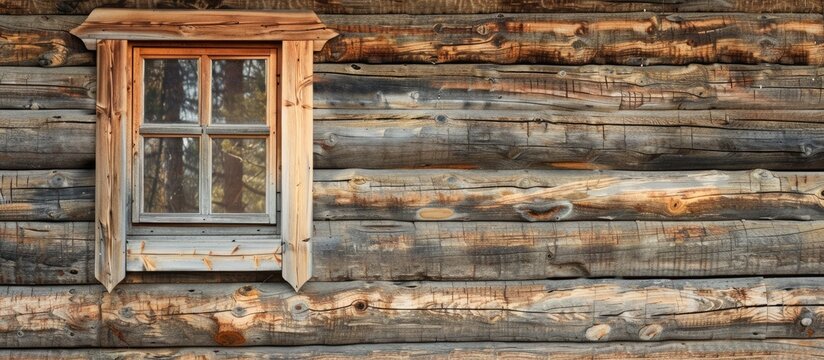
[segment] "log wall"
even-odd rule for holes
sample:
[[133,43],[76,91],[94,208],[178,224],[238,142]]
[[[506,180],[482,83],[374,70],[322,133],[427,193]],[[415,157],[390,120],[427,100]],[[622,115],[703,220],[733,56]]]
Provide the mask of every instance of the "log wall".
[[[680,0],[624,1],[464,1],[342,1],[0,0],[0,349],[0,358],[288,357],[341,358],[686,358],[761,357],[811,358],[823,355],[824,277],[824,7],[817,1]],[[274,273],[132,273],[110,294],[94,280],[95,54],[67,32],[96,7],[179,8],[313,9],[329,27],[341,33],[314,57],[314,278],[297,295]],[[140,257],[139,247],[131,246],[128,258]]]

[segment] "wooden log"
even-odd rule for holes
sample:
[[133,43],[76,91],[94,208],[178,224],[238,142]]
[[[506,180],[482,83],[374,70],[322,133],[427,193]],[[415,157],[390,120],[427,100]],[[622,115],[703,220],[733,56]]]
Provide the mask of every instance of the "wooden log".
[[94,282],[93,270],[93,228],[91,223],[83,222],[63,222],[59,223],[39,222],[0,222],[0,283],[7,284],[84,284]]
[[525,63],[534,64],[613,64],[636,65],[706,63],[737,63],[824,64],[824,29],[821,14],[783,14],[779,15],[683,13],[671,14],[639,13],[599,14],[563,14],[432,15],[428,16],[398,15],[365,16],[337,15],[323,15],[323,22],[342,35],[326,43],[326,47],[316,55],[316,62],[417,63],[462,63],[473,62],[507,64]]
[[100,286],[6,287],[0,297],[0,343],[4,347],[85,347],[240,346],[459,341],[506,341],[529,342],[558,341],[645,341],[723,339],[818,338],[822,332],[824,281],[820,278],[721,278],[704,280],[572,280],[513,282],[380,282],[308,283],[296,294],[287,283],[171,285],[121,285],[110,294]]
[[824,169],[824,146],[822,142],[821,113],[815,112],[734,111],[648,111],[605,113],[601,112],[527,111],[395,111],[328,110],[316,112],[314,163],[316,168],[396,168],[571,169],[676,170],[765,168],[775,170]]
[[0,65],[27,66],[42,66],[46,67],[61,66],[94,65],[94,54],[86,50],[81,40],[71,35],[68,30],[80,24],[85,17],[81,16],[0,16],[0,60]]
[[425,109],[454,110],[575,110],[598,111],[636,110],[756,109],[823,109],[824,69],[811,66],[749,65],[731,65],[727,64],[641,67],[602,65],[570,66],[465,64],[416,65],[319,64],[314,67],[315,106],[319,109],[394,110]]
[[95,110],[96,77],[94,67],[66,67],[45,69],[28,67],[3,67],[0,72],[0,109],[29,109],[33,110],[48,109],[82,109]]
[[314,276],[321,281],[372,280],[522,280],[573,277],[691,277],[755,275],[762,274],[781,275],[824,274],[820,240],[824,234],[824,222],[762,221],[688,222],[576,222],[554,223],[468,222],[315,221]]
[[0,171],[0,220],[12,220],[16,221],[31,220],[85,220],[90,221],[94,219],[94,175],[92,171],[82,170],[41,170],[37,171]]
[[803,359],[817,359],[824,355],[824,343],[820,340],[769,339],[765,340],[697,341],[668,341],[649,343],[633,342],[585,343],[515,343],[496,342],[474,343],[415,343],[367,344],[331,346],[197,348],[113,349],[86,348],[82,349],[52,349],[0,350],[0,359],[80,359],[94,358],[102,360],[155,358],[170,359],[239,359],[244,358],[267,359],[423,359],[447,360],[460,359],[570,359],[604,360],[609,359],[715,359],[724,358],[769,359],[782,358]]
[[[315,54],[315,62],[416,63],[457,63],[476,62],[506,64],[613,64],[636,65],[708,63],[732,63],[753,64],[766,63],[824,65],[824,21],[821,14],[789,14],[697,13],[659,14],[643,13],[590,14],[585,13],[559,14],[413,15],[324,15],[321,20],[330,28],[342,35],[327,42],[323,50]],[[32,29],[30,24],[36,24],[38,19],[34,15],[0,19],[0,32],[10,39],[0,54],[0,65],[32,66],[91,65],[94,60],[78,39],[68,34],[65,24],[82,21],[82,16],[56,16],[48,18],[63,24],[60,31]]]
[[[366,110],[315,110],[314,141],[314,168],[420,168],[553,169],[694,170],[711,168],[730,170],[760,168],[775,170],[824,170],[824,131],[821,111],[716,110],[696,111],[620,111],[615,113],[547,110],[515,111],[441,110]],[[86,111],[67,110],[63,111],[0,111],[0,169],[53,169],[90,168],[94,162],[94,116]]]
[[531,221],[610,220],[716,220],[759,219],[824,220],[824,173],[785,173],[762,170],[731,172],[712,171],[704,172],[524,171],[427,170],[341,170],[316,172],[313,195],[315,202],[315,219],[338,220],[479,221]]
[[489,0],[480,2],[456,0],[426,0],[410,2],[387,0],[374,1],[352,0],[325,1],[317,0],[260,0],[256,1],[236,0],[222,0],[203,2],[196,2],[181,0],[43,0],[0,0],[0,14],[28,15],[41,14],[87,14],[98,7],[150,8],[207,9],[213,8],[228,9],[277,9],[286,10],[307,9],[326,14],[445,14],[550,12],[694,12],[821,13],[823,9],[821,3],[813,1],[764,0],[760,1],[740,0],[656,0],[638,1],[580,0],[527,1]]
[[8,111],[0,110],[0,165],[0,169],[52,169],[91,168],[94,163],[94,138],[95,120],[93,112],[73,110],[51,111]]

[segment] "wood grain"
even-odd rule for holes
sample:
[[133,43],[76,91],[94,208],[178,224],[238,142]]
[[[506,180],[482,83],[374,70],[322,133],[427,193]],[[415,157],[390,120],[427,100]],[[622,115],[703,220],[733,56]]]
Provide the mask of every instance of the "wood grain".
[[690,277],[758,275],[824,275],[824,252],[820,251],[824,222],[773,221],[671,222],[623,221],[587,221],[552,223],[471,222],[315,221],[314,276],[319,281],[376,280],[523,280],[572,277]]
[[122,284],[111,294],[96,286],[6,287],[0,297],[0,343],[4,347],[117,347],[289,345],[456,341],[645,341],[717,339],[817,338],[821,332],[823,286],[821,278],[719,278],[706,280],[570,280],[515,282],[379,282],[307,283],[298,295],[287,283],[255,284],[142,285]]
[[37,110],[0,110],[0,169],[53,169],[92,168],[94,163],[95,141],[95,116],[90,110]]
[[463,359],[560,359],[564,360],[647,359],[736,359],[740,358],[765,360],[778,358],[807,359],[819,359],[824,353],[824,345],[821,340],[768,339],[764,340],[751,340],[667,341],[650,343],[630,342],[588,343],[516,343],[495,342],[475,343],[416,343],[394,344],[367,344],[330,346],[199,348],[117,349],[50,349],[0,350],[0,359],[78,359],[136,359],[151,358],[174,359],[235,359],[244,358],[267,359],[315,359],[319,360],[338,359],[426,359],[442,360]]
[[[470,63],[474,62],[504,64],[564,64],[568,65],[601,64],[646,65],[667,64],[714,63],[824,65],[824,21],[821,14],[677,13],[637,13],[593,14],[581,13],[561,14],[415,15],[326,15],[322,17],[324,24],[340,34],[315,55],[315,62],[409,63]],[[0,54],[0,65],[92,65],[92,56],[66,31],[72,27],[67,25],[62,31],[33,29],[20,23],[34,23],[39,19],[34,16],[21,16],[11,23],[0,23],[3,35],[11,39]],[[83,17],[75,17],[62,22],[82,21]]]
[[128,107],[130,95],[129,88],[131,70],[128,46],[126,40],[100,40],[97,53],[97,68],[98,88],[96,105],[97,109],[95,187],[95,276],[110,292],[125,276],[125,254],[126,230],[129,225],[128,214],[130,181],[128,171],[129,151],[127,139],[131,129]]
[[90,65],[94,64],[94,53],[87,52],[81,40],[71,35],[68,30],[82,22],[84,17],[80,16],[0,16],[0,65],[27,66],[40,66],[44,67]]
[[524,171],[430,170],[342,170],[317,172],[313,194],[315,201],[315,218],[332,220],[485,221],[531,221],[614,220],[716,220],[759,219],[824,220],[824,177],[819,173],[786,173],[763,170],[732,172],[709,171],[703,172]]
[[0,109],[29,109],[33,110],[52,109],[94,109],[96,80],[94,68],[86,67],[67,67],[43,69],[28,67],[3,67],[0,71]]
[[821,2],[809,1],[764,0],[760,1],[742,0],[677,0],[616,1],[604,0],[561,0],[545,1],[533,0],[521,1],[499,0],[472,1],[462,0],[425,0],[412,2],[388,0],[343,0],[333,1],[311,0],[259,0],[255,1],[233,0],[188,1],[183,0],[0,0],[0,14],[30,15],[41,14],[87,14],[97,7],[203,9],[253,9],[257,10],[272,9],[288,10],[293,9],[305,9],[327,14],[448,14],[546,12],[686,12],[690,11],[699,12],[808,13],[821,13],[823,9]]
[[17,221],[28,220],[83,220],[90,221],[94,219],[94,175],[91,171],[77,170],[4,171],[0,170],[0,220],[13,220]]
[[82,39],[88,49],[95,50],[97,40],[106,39],[121,39],[133,41],[229,41],[241,39],[245,41],[307,41],[312,42],[315,51],[320,50],[329,39],[339,35],[334,31],[328,29],[313,12],[304,10],[276,11],[261,10],[255,11],[230,10],[226,9],[204,11],[171,9],[155,10],[102,8],[93,10],[84,22],[69,32]]
[[[637,221],[538,223],[484,222],[315,221],[315,234],[313,238],[313,281],[384,280],[525,280],[572,277],[694,277],[772,275],[824,275],[821,240],[824,236],[824,221],[803,222],[774,220],[770,221],[672,222]],[[0,222],[0,261],[5,264],[0,273],[0,283],[25,285],[72,284],[97,283],[91,276],[94,262],[92,223]],[[153,273],[130,273],[124,283],[200,283],[244,281],[258,282],[280,278],[280,274],[271,272],[243,273]],[[193,237],[191,242],[197,244],[201,239]]]

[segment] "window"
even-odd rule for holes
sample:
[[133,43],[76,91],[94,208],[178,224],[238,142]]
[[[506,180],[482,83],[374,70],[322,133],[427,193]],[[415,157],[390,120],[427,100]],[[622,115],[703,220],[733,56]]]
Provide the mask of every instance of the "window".
[[312,54],[337,33],[326,29],[314,13],[305,11],[256,11],[95,9],[84,23],[70,32],[81,38],[89,49],[97,50],[98,84],[97,88],[95,276],[111,291],[128,271],[223,271],[281,270],[283,277],[297,289],[311,277],[312,183]]

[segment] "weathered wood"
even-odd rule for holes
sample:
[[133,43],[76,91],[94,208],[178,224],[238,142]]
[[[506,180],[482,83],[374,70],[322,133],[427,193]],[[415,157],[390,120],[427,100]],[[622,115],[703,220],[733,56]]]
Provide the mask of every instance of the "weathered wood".
[[316,219],[339,220],[380,220],[439,221],[460,220],[489,221],[648,220],[716,220],[759,219],[824,220],[824,173],[787,173],[762,170],[731,172],[712,171],[702,172],[526,171],[430,170],[343,170],[338,171],[317,171],[313,193]]
[[203,236],[192,242],[181,242],[181,236],[158,237],[134,236],[128,239],[126,246],[126,271],[280,271],[282,259],[281,241],[275,237],[271,236],[244,237],[240,236]]
[[[688,222],[577,222],[555,223],[465,222],[316,221],[313,252],[315,281],[376,280],[523,280],[565,277],[681,277],[776,275],[809,275],[824,274],[820,239],[824,238],[824,222],[762,221]],[[93,262],[92,223],[1,223],[0,257],[6,266],[0,274],[1,284],[90,284]],[[152,272],[128,274],[124,283],[195,283],[244,281],[255,282],[280,278],[280,274],[264,273],[182,273]],[[192,238],[192,244],[200,243],[200,239]]]
[[94,220],[94,176],[91,171],[79,170],[45,170],[43,171],[0,171],[0,220],[89,220]]
[[0,71],[0,109],[29,109],[33,110],[46,109],[94,109],[96,78],[94,68],[86,67],[65,67],[48,69],[25,67],[3,67]]
[[320,50],[328,40],[338,35],[335,31],[328,29],[313,12],[304,10],[276,11],[261,10],[253,11],[231,10],[210,10],[206,11],[170,9],[154,10],[105,8],[93,10],[86,20],[79,26],[71,30],[72,34],[82,39],[90,51],[95,49],[97,40],[105,39],[185,41],[231,41],[235,40],[282,41],[312,41],[315,51]]
[[7,284],[81,284],[94,282],[93,241],[93,228],[91,222],[66,222],[58,223],[36,222],[0,222],[0,283]]
[[29,66],[65,66],[88,65],[94,64],[94,53],[87,52],[81,40],[71,35],[68,30],[82,22],[84,16],[0,16],[0,65]]
[[97,76],[98,82],[96,143],[95,202],[95,276],[110,292],[125,276],[125,247],[128,218],[130,175],[127,171],[130,152],[126,139],[130,132],[129,100],[130,96],[129,87],[131,68],[129,61],[128,46],[126,40],[101,40],[98,46],[97,57]]
[[454,63],[477,62],[505,64],[525,63],[538,64],[614,64],[637,65],[705,63],[739,63],[824,64],[824,29],[821,15],[783,14],[779,15],[682,13],[672,14],[637,13],[603,14],[576,13],[572,14],[511,14],[418,16],[400,15],[363,16],[329,15],[322,17],[328,26],[342,34],[329,42],[316,56],[316,62],[417,63]]
[[824,235],[824,222],[763,221],[685,222],[657,222],[635,221],[542,223],[476,222],[316,221],[313,275],[320,281],[373,280],[522,280],[564,277],[691,277],[757,275],[762,274],[780,275],[823,274],[824,270],[822,259],[821,240]]
[[600,111],[635,110],[739,109],[823,109],[824,68],[804,66],[714,64],[706,65],[636,67],[605,65],[568,66],[464,64],[416,65],[320,64],[315,66],[316,109],[396,110],[419,109],[462,110],[573,110]]
[[0,14],[28,15],[33,14],[87,14],[97,7],[148,8],[229,9],[306,9],[328,14],[440,14],[550,12],[683,12],[692,11],[696,12],[821,13],[824,9],[819,1],[810,1],[763,0],[759,1],[743,0],[659,0],[633,1],[587,0],[520,1],[502,0],[469,1],[461,0],[433,0],[411,1],[381,0],[376,1],[352,0],[325,1],[319,0],[259,0],[255,1],[235,0],[188,1],[183,0],[0,0]]
[[0,110],[0,169],[18,169],[91,168],[94,163],[94,138],[95,118],[92,112],[74,110],[52,111],[12,111]]
[[90,357],[101,360],[158,358],[167,359],[296,359],[431,359],[440,360],[463,359],[560,359],[564,360],[581,359],[593,360],[616,359],[717,359],[721,358],[772,359],[778,358],[807,359],[818,359],[824,355],[824,343],[820,340],[767,339],[763,340],[749,340],[669,341],[649,343],[633,342],[589,343],[512,343],[496,342],[474,343],[417,343],[367,344],[332,346],[265,347],[195,348],[121,349],[54,349],[0,350],[0,359],[86,359]]
[[0,343],[4,347],[130,347],[242,345],[288,345],[456,341],[589,341],[800,338],[820,337],[824,282],[819,278],[725,278],[704,280],[567,280],[519,282],[381,282],[307,283],[299,295],[287,284],[121,285],[111,294],[99,286],[6,287],[0,297]]
[[[639,13],[598,14],[577,13],[573,14],[407,15],[325,15],[322,22],[341,35],[327,43],[323,50],[315,55],[315,62],[413,63],[454,63],[477,62],[505,64],[613,64],[636,65],[706,63],[733,63],[752,64],[767,63],[824,65],[824,22],[821,14],[750,14],[689,13],[669,14]],[[22,16],[13,23],[0,23],[2,32],[12,39],[0,54],[0,65],[92,65],[92,55],[65,31],[31,29],[16,22],[35,22],[38,17]]]
[[312,152],[313,128],[312,44],[306,41],[284,41],[281,48],[280,89],[280,105],[281,147],[281,201],[282,213],[280,222],[282,239],[282,277],[298,291],[311,276],[312,266],[312,221],[313,209],[312,198],[313,164]]
[[758,168],[795,170],[824,168],[824,148],[820,111],[787,113],[770,111],[645,111],[610,113],[574,111],[570,112],[558,111],[404,111],[318,110],[315,137],[315,168],[418,168],[549,169],[697,170],[704,169],[747,169]]

